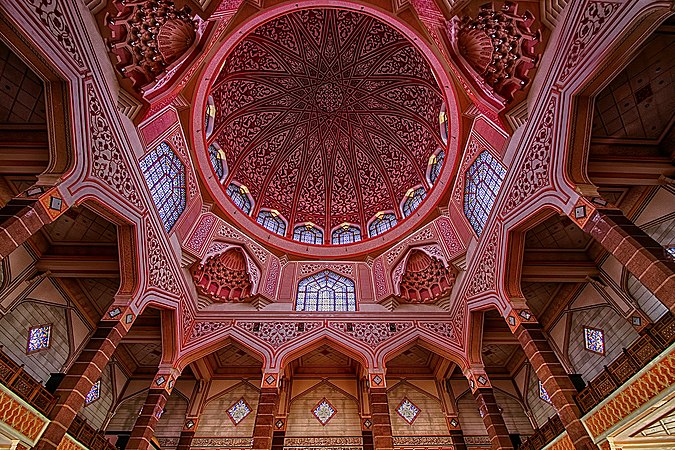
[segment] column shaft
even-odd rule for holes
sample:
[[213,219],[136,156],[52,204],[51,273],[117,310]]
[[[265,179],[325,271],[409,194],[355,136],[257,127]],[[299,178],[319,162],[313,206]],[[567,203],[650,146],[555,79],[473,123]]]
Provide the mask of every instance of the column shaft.
[[463,432],[460,430],[451,430],[449,433],[455,450],[467,450],[466,444],[464,439]]
[[34,449],[43,450],[55,450],[63,438],[78,412],[83,407],[86,396],[95,382],[100,378],[101,374],[122,338],[127,331],[121,322],[113,322],[101,321],[97,329],[60,384],[55,393],[58,401],[50,414],[50,422]]
[[486,387],[474,390],[474,397],[477,403],[494,450],[500,449],[505,450],[513,450],[513,446],[510,439],[508,430],[505,424],[494,395],[492,388]]
[[675,312],[675,262],[669,259],[664,248],[641,229],[624,216],[620,210],[606,209],[597,209],[591,215],[583,227],[584,231],[588,233],[608,251],[670,310]]
[[169,395],[165,389],[155,389],[151,388],[148,392],[144,405],[139,416],[136,421],[126,448],[128,450],[147,450],[150,446],[150,442],[154,434],[156,425],[160,419]]
[[275,416],[277,412],[280,395],[277,388],[268,388],[262,387],[260,392],[254,428],[253,439],[253,445],[252,449],[257,450],[268,450],[272,448],[273,437],[274,433]]
[[195,433],[195,431],[189,431],[183,430],[180,435],[178,445],[176,450],[190,450]]
[[565,370],[547,341],[540,324],[536,323],[520,323],[514,332],[531,364],[548,395],[576,449],[592,449],[597,450],[597,448],[581,421],[582,414],[574,400],[574,395],[577,391]]
[[369,399],[371,412],[373,444],[375,450],[393,450],[393,441],[391,423],[389,412],[388,398],[386,388],[380,387],[371,387],[369,393]]

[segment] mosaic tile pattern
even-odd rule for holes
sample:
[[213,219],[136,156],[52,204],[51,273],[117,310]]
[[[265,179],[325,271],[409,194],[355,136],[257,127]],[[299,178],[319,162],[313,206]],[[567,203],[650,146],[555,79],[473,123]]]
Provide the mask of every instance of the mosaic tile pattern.
[[312,411],[313,414],[322,425],[325,425],[333,418],[337,411],[330,403],[325,397]]
[[32,353],[49,348],[50,344],[51,334],[51,325],[39,325],[41,326],[34,327],[29,330],[29,334],[27,348],[27,353]]
[[251,409],[243,398],[239,400],[229,408],[227,412],[230,418],[236,426],[243,420],[251,413]]
[[418,416],[421,410],[413,403],[409,399],[405,398],[404,399],[397,408],[398,413],[408,424],[412,424]]

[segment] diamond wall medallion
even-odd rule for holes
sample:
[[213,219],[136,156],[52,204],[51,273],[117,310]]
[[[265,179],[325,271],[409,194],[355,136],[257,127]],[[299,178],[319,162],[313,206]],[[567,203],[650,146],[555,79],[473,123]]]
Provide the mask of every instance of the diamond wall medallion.
[[397,408],[397,412],[410,426],[415,420],[421,411],[419,407],[418,407],[408,399],[404,398],[401,402]]
[[236,427],[239,423],[243,420],[251,413],[251,409],[244,399],[245,398],[241,398],[227,410],[228,415]]
[[325,426],[335,415],[337,411],[327,399],[323,398],[315,407],[312,412],[317,419],[321,424]]

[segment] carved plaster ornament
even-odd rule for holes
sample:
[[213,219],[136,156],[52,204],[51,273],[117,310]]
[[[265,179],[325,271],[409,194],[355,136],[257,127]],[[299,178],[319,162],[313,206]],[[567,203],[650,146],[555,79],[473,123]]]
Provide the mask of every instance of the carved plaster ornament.
[[231,248],[220,254],[209,257],[205,262],[198,265],[192,271],[193,278],[198,292],[218,302],[247,302],[252,300],[252,285],[248,270],[247,260],[242,250],[238,248]]
[[483,5],[475,18],[467,17],[460,18],[455,17],[448,25],[454,51],[459,55],[460,64],[471,76],[488,97],[504,106],[512,100],[515,92],[525,87],[530,80],[529,73],[536,65],[538,59],[535,47],[541,40],[540,30],[530,30],[535,17],[527,10],[523,15],[518,15],[518,4],[507,2],[500,8],[493,3]]
[[403,301],[411,303],[432,303],[444,296],[449,295],[455,282],[456,274],[454,269],[448,270],[440,259],[431,256],[420,250],[412,250],[408,258],[406,265],[406,269],[403,275],[399,286],[400,290],[400,296]]
[[173,2],[168,0],[153,0],[131,1],[115,0],[114,5],[117,11],[117,15],[106,14],[106,23],[113,33],[108,45],[118,61],[117,67],[124,76],[131,79],[135,88],[139,89],[161,79],[171,65],[177,62],[187,53],[197,38],[197,22],[192,19],[188,8],[177,10]]

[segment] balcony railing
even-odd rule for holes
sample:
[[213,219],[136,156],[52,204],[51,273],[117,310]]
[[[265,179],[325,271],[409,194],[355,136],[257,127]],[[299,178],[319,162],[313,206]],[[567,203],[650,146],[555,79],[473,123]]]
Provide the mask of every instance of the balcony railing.
[[[654,324],[635,342],[618,357],[599,374],[581,391],[574,397],[583,414],[587,413],[594,407],[611,394],[644,367],[652,360],[668,348],[675,340],[675,318],[671,313],[667,313]],[[553,440],[565,430],[557,414],[524,442],[519,449],[526,450],[537,450],[542,448]]]

